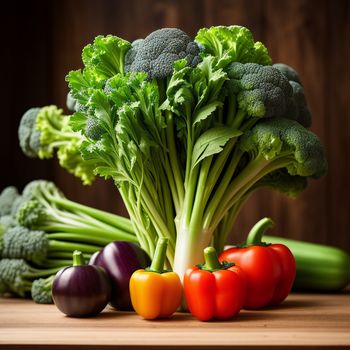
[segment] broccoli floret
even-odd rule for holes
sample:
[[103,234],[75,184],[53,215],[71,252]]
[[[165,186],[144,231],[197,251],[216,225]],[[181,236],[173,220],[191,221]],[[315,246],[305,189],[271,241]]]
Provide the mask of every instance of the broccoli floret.
[[286,168],[289,174],[293,176],[297,175],[305,177],[319,178],[325,174],[327,169],[327,163],[325,158],[324,149],[318,137],[295,121],[283,118],[272,118],[265,119],[256,124],[252,129],[247,131],[241,138],[239,144],[239,148],[244,152],[248,152],[255,162],[260,159],[266,162],[267,169],[272,170]]
[[34,157],[38,157],[44,159],[52,158],[56,151],[61,166],[66,169],[71,173],[81,178],[84,184],[91,184],[95,177],[93,172],[95,164],[89,162],[85,162],[82,158],[79,149],[83,139],[80,133],[75,133],[71,128],[69,124],[70,116],[63,115],[63,110],[59,109],[55,106],[47,106],[40,109],[35,109],[35,114],[31,108],[22,118],[19,129],[19,136],[22,149],[27,156]]
[[297,121],[305,127],[310,127],[312,122],[312,118],[311,113],[308,107],[303,87],[297,72],[291,67],[285,64],[279,63],[272,66],[278,69],[288,80],[293,89],[293,103],[291,103],[289,107],[289,111],[291,116],[293,116],[289,118]]
[[263,117],[268,118],[275,117],[286,118],[298,121],[302,125],[307,128],[311,123],[311,115],[308,109],[306,100],[302,86],[298,83],[294,81],[288,81],[287,77],[277,68],[270,66],[264,66],[252,63],[243,64],[239,63],[232,63],[227,68],[227,72],[230,79],[227,84],[229,89],[232,93],[237,95],[238,104],[240,109],[250,116],[259,118]]
[[33,281],[31,289],[31,296],[33,300],[37,303],[42,304],[51,304],[53,303],[52,296],[52,286],[55,275],[53,275],[45,279],[46,278],[43,278],[37,279]]
[[47,238],[45,233],[41,231],[31,231],[23,226],[17,226],[12,228],[8,229],[2,238],[2,249],[1,256],[4,258],[22,258],[34,262],[41,262],[46,257],[48,252],[49,242]]
[[11,214],[12,207],[14,202],[19,196],[19,194],[17,188],[13,186],[9,186],[5,188],[1,191],[0,198],[0,216],[3,216]]
[[12,215],[5,215],[1,217],[0,218],[0,225],[2,228],[5,233],[8,229],[17,225],[17,221],[15,219]]
[[303,87],[298,83],[294,81],[289,81],[289,82],[293,89],[293,97],[295,112],[293,115],[293,119],[297,121],[302,125],[307,128],[311,127],[312,122],[312,118],[311,113],[308,107]]
[[197,45],[186,33],[179,29],[175,28],[162,28],[151,33],[143,40],[136,40],[132,45],[125,58],[125,72],[147,72],[149,79],[162,79],[172,75],[174,62],[180,59],[186,59],[189,66],[194,67],[200,62],[199,53],[199,48]]
[[39,108],[32,108],[25,112],[21,119],[18,131],[18,134],[20,146],[25,155],[32,158],[37,158],[37,149],[40,138],[40,132],[36,130],[36,120],[39,113],[41,109]]
[[268,187],[276,191],[283,193],[292,198],[296,198],[298,196],[306,189],[308,184],[308,180],[306,177],[298,176],[299,175],[294,176],[290,175],[285,169],[281,169],[273,172],[265,176],[255,184],[253,189],[264,187]]
[[298,83],[301,84],[301,82],[298,73],[291,67],[285,64],[281,63],[275,63],[277,64],[273,64],[273,67],[279,70],[289,81],[293,81]]
[[30,200],[25,202],[19,207],[19,209],[16,218],[19,224],[29,228],[35,227],[39,223],[45,220],[46,214],[45,208],[41,203],[36,200]]
[[240,109],[246,112],[249,116],[270,118],[271,117],[282,117],[288,114],[288,107],[293,95],[293,89],[284,75],[278,70],[270,66],[265,66],[253,63],[248,63],[244,64],[236,62],[231,64],[227,68],[227,74],[230,79],[228,83],[234,94],[237,94],[237,99]]
[[10,214],[16,221],[15,217],[16,218],[19,208],[22,206],[23,202],[27,200],[21,195],[17,197],[13,204],[11,210],[11,214]]
[[22,259],[5,259],[0,259],[0,290],[2,294],[8,292],[14,293],[22,297],[26,296],[30,290],[31,284],[22,280],[21,276],[22,274],[30,272],[31,267]]
[[98,124],[98,120],[95,119],[97,118],[92,117],[88,117],[86,123],[86,129],[85,133],[87,137],[91,138],[91,139],[96,141],[99,140],[106,131]]
[[41,269],[35,268],[30,265],[23,259],[9,259],[5,258],[0,260],[0,292],[1,294],[9,292],[17,295],[21,297],[25,297],[30,295],[31,290],[32,286],[32,281],[41,277],[48,277],[58,272],[63,266],[47,269]]

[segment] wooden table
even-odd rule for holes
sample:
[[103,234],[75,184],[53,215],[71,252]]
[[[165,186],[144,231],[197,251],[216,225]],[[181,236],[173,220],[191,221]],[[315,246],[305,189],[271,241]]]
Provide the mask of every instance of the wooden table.
[[29,300],[9,299],[0,299],[0,349],[46,349],[50,350],[65,349],[148,349],[155,348],[159,350],[163,348],[172,349],[178,348],[205,349],[231,348],[258,349],[277,349],[281,347],[289,349],[311,348],[333,349],[337,347],[350,350],[350,290],[336,295],[318,294],[292,294],[280,307],[254,311],[242,311],[235,320],[224,322],[199,322],[187,314],[177,313],[171,320],[144,321],[135,314],[118,312],[108,307],[97,317],[86,319],[69,318],[64,316],[52,305],[38,305]]

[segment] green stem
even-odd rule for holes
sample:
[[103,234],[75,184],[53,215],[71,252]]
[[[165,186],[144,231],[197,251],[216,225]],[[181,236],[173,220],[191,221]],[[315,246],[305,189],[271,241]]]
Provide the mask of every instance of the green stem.
[[205,158],[202,162],[200,166],[200,170],[199,175],[193,206],[191,216],[191,223],[198,220],[202,221],[203,213],[207,202],[207,198],[205,197],[206,191],[207,180],[210,169],[211,164],[213,157],[212,156]]
[[131,240],[127,237],[117,235],[113,237],[106,236],[100,237],[89,235],[82,233],[59,232],[57,233],[48,233],[48,238],[50,239],[67,241],[71,241],[83,243],[87,243],[101,246],[102,247],[113,241],[121,240],[136,243],[138,243],[138,241],[136,237],[135,237]]
[[75,250],[73,253],[73,266],[81,266],[85,265],[85,260],[83,255],[81,251]]
[[38,269],[32,269],[32,271],[30,272],[21,274],[21,275],[23,278],[36,279],[42,277],[46,277],[55,274],[60,270],[62,269],[62,266],[60,266],[49,269],[42,270]]
[[[69,260],[67,259],[51,259],[50,255],[49,257],[48,255],[48,259],[44,260],[39,266],[43,267],[44,268],[55,268],[69,266],[71,265],[71,258],[72,254],[70,252],[69,254]],[[67,256],[64,257],[68,257],[68,254]]]
[[183,202],[184,198],[184,190],[183,177],[180,168],[179,160],[177,155],[178,153],[176,147],[174,133],[174,124],[172,112],[168,111],[166,112],[167,124],[166,134],[167,136],[167,143],[170,162],[171,167],[174,179],[176,186],[178,201],[180,207]]
[[159,238],[156,248],[155,252],[151,265],[149,269],[150,271],[158,273],[162,273],[164,270],[164,266],[168,241],[166,238]]
[[59,198],[54,196],[50,196],[50,200],[54,203],[61,205],[65,208],[68,209],[80,211],[93,217],[104,223],[108,224],[114,227],[116,227],[125,232],[134,233],[132,226],[129,219],[113,214],[109,213],[93,208],[71,201],[67,199]]
[[208,247],[204,249],[204,256],[205,262],[201,267],[202,270],[211,271],[216,271],[221,269],[221,263],[219,262],[217,253],[214,247]]
[[210,201],[210,202],[205,212],[204,217],[205,218],[204,223],[205,227],[207,227],[211,221],[218,207],[222,205],[222,200],[226,193],[231,180],[235,172],[237,166],[241,158],[242,154],[239,150],[236,150],[233,155],[230,162],[226,172],[225,173]]
[[253,245],[257,245],[261,244],[262,240],[262,237],[265,233],[267,229],[271,228],[274,224],[274,222],[269,218],[263,218],[254,225],[250,231],[247,237],[246,243],[248,246]]
[[52,251],[69,251],[80,250],[84,252],[85,253],[93,253],[100,250],[101,248],[100,246],[96,246],[85,244],[81,244],[69,242],[58,241],[54,240],[50,240],[49,243],[49,252]]

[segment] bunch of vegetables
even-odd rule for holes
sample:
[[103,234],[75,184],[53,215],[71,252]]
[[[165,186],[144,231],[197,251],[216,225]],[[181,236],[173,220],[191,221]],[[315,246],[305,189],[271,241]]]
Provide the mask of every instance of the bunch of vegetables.
[[312,122],[298,74],[291,67],[281,64],[271,65],[271,59],[265,46],[259,42],[255,42],[249,30],[241,26],[217,27],[200,29],[194,41],[180,29],[164,28],[132,43],[115,36],[99,36],[82,51],[84,69],[70,72],[67,77],[75,112],[71,117],[63,116],[51,107],[50,119],[41,108],[32,124],[32,130],[21,144],[32,149],[34,154],[44,157],[47,149],[50,157],[56,149],[62,165],[88,183],[97,175],[113,179],[125,203],[139,244],[152,258],[158,238],[168,238],[167,266],[172,267],[183,278],[186,269],[203,260],[203,249],[211,244],[220,252],[244,202],[258,188],[267,186],[294,197],[304,190],[309,178],[318,178],[325,174],[327,167],[323,147],[316,135],[306,129]]
[[[99,36],[83,50],[83,69],[70,72],[67,76],[70,92],[66,103],[74,115],[66,115],[55,106],[31,109],[23,116],[19,129],[20,146],[29,157],[50,158],[56,154],[62,167],[81,179],[84,184],[91,184],[96,175],[113,180],[122,197],[130,217],[120,228],[126,235],[124,240],[138,243],[149,256],[159,262],[157,242],[163,242],[161,258],[167,268],[173,268],[182,281],[187,270],[204,261],[204,265],[196,268],[185,276],[185,290],[190,310],[196,310],[204,300],[187,295],[186,285],[192,285],[190,275],[206,276],[208,285],[214,281],[218,271],[225,270],[222,275],[248,269],[244,264],[243,251],[255,251],[275,272],[264,299],[253,295],[261,290],[254,285],[254,277],[245,272],[245,282],[238,282],[240,277],[231,277],[238,283],[247,284],[247,297],[242,289],[231,309],[226,307],[203,314],[194,311],[199,319],[224,318],[227,312],[232,316],[242,307],[255,308],[282,301],[290,290],[294,277],[294,262],[288,250],[261,242],[261,234],[272,222],[266,219],[256,225],[248,237],[245,247],[235,248],[220,255],[220,260],[239,260],[239,267],[217,260],[215,250],[221,252],[242,206],[253,191],[265,186],[296,198],[307,186],[309,179],[316,179],[326,174],[327,166],[323,147],[316,135],[307,129],[312,123],[301,81],[296,71],[284,64],[273,64],[266,48],[261,42],[255,42],[249,29],[239,26],[202,28],[193,40],[184,32],[175,28],[163,28],[131,43],[116,36]],[[108,270],[109,264],[102,254],[102,258],[92,257],[90,263],[99,265]],[[164,266],[155,263],[154,280],[164,273]],[[154,310],[144,311],[146,319],[163,313]],[[22,217],[31,220],[31,207]],[[276,258],[277,253],[283,256],[281,268]],[[283,270],[286,279],[279,279],[278,275]],[[188,288],[203,290],[200,284]],[[113,249],[109,244],[102,252]],[[119,308],[117,299],[111,302]]]
[[20,195],[15,187],[8,187],[3,190],[0,195],[0,293],[12,292],[20,296],[25,296],[30,293],[33,299],[40,303],[51,303],[51,287],[54,274],[63,267],[70,265],[73,250],[81,250],[88,257],[99,251],[109,242],[118,241],[137,242],[129,220],[125,218],[89,207],[69,200],[62,193],[52,182],[41,180],[36,180],[27,184]]

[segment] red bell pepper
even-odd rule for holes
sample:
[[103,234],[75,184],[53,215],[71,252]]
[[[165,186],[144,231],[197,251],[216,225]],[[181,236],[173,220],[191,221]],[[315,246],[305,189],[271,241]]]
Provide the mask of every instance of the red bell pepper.
[[280,244],[269,244],[261,241],[262,235],[266,229],[273,225],[273,221],[268,218],[264,218],[257,223],[252,229],[248,235],[247,242],[236,247],[230,248],[221,253],[219,260],[222,261],[234,262],[245,272],[247,280],[247,294],[245,299],[244,308],[249,309],[258,309],[270,305],[276,305],[282,302],[288,295],[292,287],[295,278],[296,268],[294,257],[287,246]]
[[213,247],[208,247],[204,250],[205,264],[195,266],[187,270],[184,279],[184,289],[187,305],[190,312],[198,319],[202,321],[207,321],[214,318],[221,320],[229,319],[238,314],[243,305],[246,291],[245,275],[240,268],[234,264],[225,262],[220,263],[216,252]]

